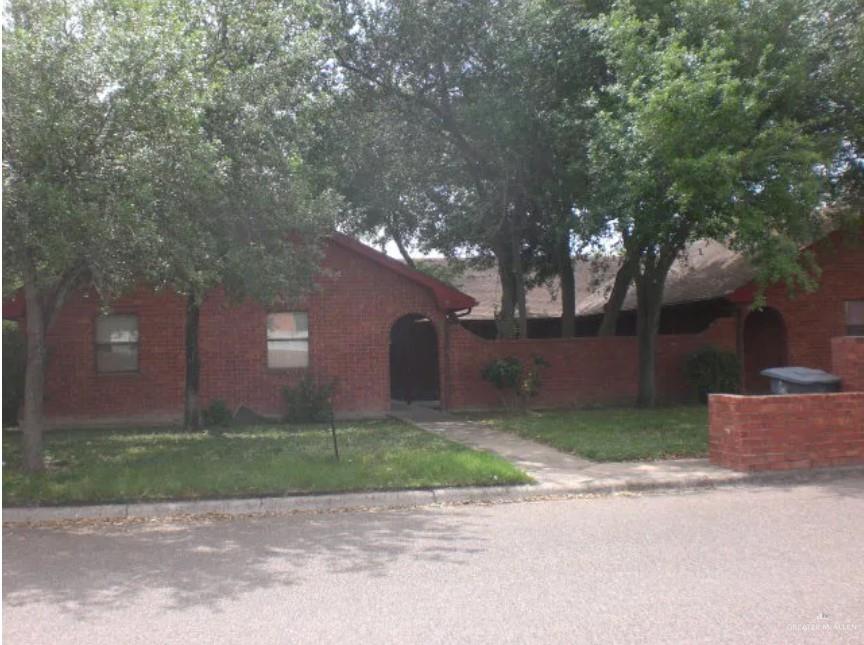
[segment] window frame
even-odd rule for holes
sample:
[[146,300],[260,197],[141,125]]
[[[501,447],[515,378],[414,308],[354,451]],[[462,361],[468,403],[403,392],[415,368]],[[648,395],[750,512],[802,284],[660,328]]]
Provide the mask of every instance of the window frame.
[[[137,312],[113,311],[108,314],[99,314],[93,318],[93,342],[94,370],[98,376],[131,375],[140,374],[140,358],[141,348],[140,317]],[[137,340],[134,342],[107,342],[109,343],[100,342],[99,335],[99,320],[112,317],[118,317],[135,318],[136,324]],[[99,354],[100,348],[115,346],[115,345],[132,346],[136,347],[135,358],[135,368],[127,370],[103,370],[99,368]]]
[[[850,321],[850,305],[854,304],[859,305],[864,312],[864,298],[852,298],[854,299],[845,300],[843,308],[844,320],[843,318],[844,334],[847,336],[864,336],[864,322],[853,325]],[[858,333],[852,333],[852,328],[855,327]]]
[[[264,338],[266,358],[266,367],[268,371],[280,372],[303,371],[308,370],[311,365],[311,329],[310,318],[308,310],[294,309],[296,310],[290,310],[268,311],[265,318],[265,333]],[[277,339],[269,339],[270,330],[269,317],[283,314],[305,314],[307,326],[305,338]],[[298,366],[280,367],[271,365],[270,350],[270,342],[287,344],[298,343],[305,343],[306,351],[306,365],[302,366]]]

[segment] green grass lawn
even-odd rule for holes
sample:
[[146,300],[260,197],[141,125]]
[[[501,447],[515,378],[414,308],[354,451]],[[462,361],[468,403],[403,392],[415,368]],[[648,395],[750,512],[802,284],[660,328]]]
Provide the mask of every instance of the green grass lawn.
[[26,476],[20,469],[21,453],[19,432],[4,431],[3,506],[10,506],[191,499],[260,495],[527,483],[531,479],[506,461],[494,455],[468,449],[398,421],[341,423],[337,428],[341,460],[335,463],[329,429],[322,426],[256,426],[227,430],[223,433],[186,433],[173,429],[101,430],[54,431],[46,434],[47,473]]
[[707,406],[682,406],[647,410],[629,408],[531,412],[524,415],[489,417],[484,421],[499,429],[550,445],[562,451],[575,454],[595,461],[620,461],[683,457],[700,457],[706,455],[708,449]]

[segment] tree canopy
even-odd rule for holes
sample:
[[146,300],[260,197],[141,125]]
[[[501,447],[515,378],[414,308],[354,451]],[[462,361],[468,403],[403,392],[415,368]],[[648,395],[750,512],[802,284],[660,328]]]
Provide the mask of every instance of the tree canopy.
[[[236,296],[251,295],[260,299],[289,298],[308,288],[315,270],[318,236],[330,227],[339,204],[332,191],[314,189],[301,155],[319,103],[327,100],[320,80],[322,40],[311,26],[319,17],[313,3],[186,2],[101,0],[87,2],[20,0],[11,3],[4,27],[4,266],[7,285],[23,285],[27,308],[28,357],[24,431],[28,466],[41,469],[42,388],[45,356],[44,336],[69,291],[92,284],[107,301],[143,277],[155,287],[169,287],[188,296],[193,313],[207,290],[221,284]],[[187,345],[194,344],[195,335],[187,334]],[[189,362],[187,377],[197,369]]]
[[573,335],[576,304],[572,259],[577,249],[595,242],[618,245],[623,258],[601,332],[614,333],[614,317],[631,282],[637,286],[642,404],[653,402],[653,348],[668,269],[693,239],[718,239],[751,259],[762,283],[784,280],[794,288],[812,288],[819,273],[799,249],[825,229],[826,212],[858,218],[864,201],[864,64],[864,14],[860,0],[678,0],[522,0],[363,2],[348,0],[190,0],[13,0],[4,21],[4,292],[23,286],[28,312],[28,353],[25,425],[27,464],[38,469],[46,333],[69,292],[93,285],[106,301],[143,277],[155,287],[172,289],[187,297],[187,420],[197,419],[197,313],[207,292],[220,285],[233,296],[288,300],[311,286],[321,235],[333,227],[396,242],[408,262],[412,247],[496,264],[501,287],[499,336],[527,335],[526,287],[557,277],[561,291],[563,336]]

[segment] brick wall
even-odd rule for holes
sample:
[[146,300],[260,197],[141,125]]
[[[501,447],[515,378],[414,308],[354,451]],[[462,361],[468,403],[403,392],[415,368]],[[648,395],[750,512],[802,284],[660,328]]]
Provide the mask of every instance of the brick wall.
[[830,340],[834,362],[829,368],[843,379],[843,392],[827,394],[764,396],[711,395],[709,399],[709,455],[711,463],[742,471],[791,469],[864,463],[864,337],[841,337]]
[[95,341],[96,318],[100,315],[100,300],[94,292],[79,293],[69,299],[59,314],[47,336],[47,359],[45,401],[46,418],[63,422],[72,419],[112,421],[117,419],[162,421],[178,417],[183,405],[183,376],[185,372],[184,343],[185,304],[183,298],[168,292],[154,293],[151,289],[140,288],[114,303],[113,313],[138,315],[139,333],[139,372],[107,374],[96,372]]
[[[541,371],[542,388],[531,404],[540,407],[633,404],[638,390],[638,346],[636,337],[583,337],[564,339],[485,340],[457,325],[448,325],[449,353],[446,366],[448,387],[447,405],[452,409],[472,409],[496,407],[501,404],[500,393],[480,376],[481,371],[492,359],[515,356],[525,364],[532,362],[534,356],[541,356],[549,365]],[[709,344],[735,351],[735,320],[729,318],[716,320],[703,334],[659,336],[657,346],[657,392],[659,401],[670,402],[692,399],[694,393],[684,377],[683,368],[688,354]]]
[[821,369],[831,371],[831,338],[845,335],[845,301],[864,299],[864,246],[860,240],[851,239],[841,232],[836,232],[810,247],[821,270],[818,290],[811,293],[790,294],[786,285],[781,283],[768,288],[765,293],[767,305],[776,309],[781,313],[786,327],[787,345],[787,364]]
[[709,454],[711,462],[724,467],[745,471],[791,469],[864,463],[864,392],[842,392],[830,394],[767,396],[711,395],[709,403]]
[[831,339],[832,365],[832,373],[842,378],[842,387],[844,391],[864,391],[864,336],[845,336]]
[[[46,416],[55,425],[124,421],[129,422],[174,421],[182,417],[185,367],[184,339],[185,303],[183,297],[142,287],[112,304],[112,312],[136,314],[139,319],[139,371],[131,374],[97,374],[94,347],[95,321],[101,309],[94,293],[75,294],[63,309],[48,338],[49,356],[47,371]],[[390,409],[389,358],[389,335],[392,324],[402,315],[417,313],[431,318],[438,332],[439,355],[443,356],[443,318],[430,291],[360,255],[329,243],[315,293],[295,308],[308,311],[310,334],[310,372],[323,379],[338,378],[335,402],[337,411],[346,414],[380,414]],[[201,379],[200,388],[202,405],[221,398],[233,407],[243,404],[265,415],[282,413],[282,387],[296,382],[306,370],[272,370],[267,368],[266,309],[255,302],[232,303],[218,289],[206,295],[200,318]]]

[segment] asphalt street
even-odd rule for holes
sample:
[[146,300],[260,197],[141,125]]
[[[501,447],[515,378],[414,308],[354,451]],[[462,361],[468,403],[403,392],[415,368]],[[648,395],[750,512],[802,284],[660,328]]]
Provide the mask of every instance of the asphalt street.
[[3,536],[3,635],[6,645],[77,643],[99,644],[138,643],[752,643],[864,642],[864,477],[790,487],[762,486],[678,494],[606,497],[509,504],[427,507],[401,511],[304,514],[253,518],[82,524],[48,528],[5,528]]

